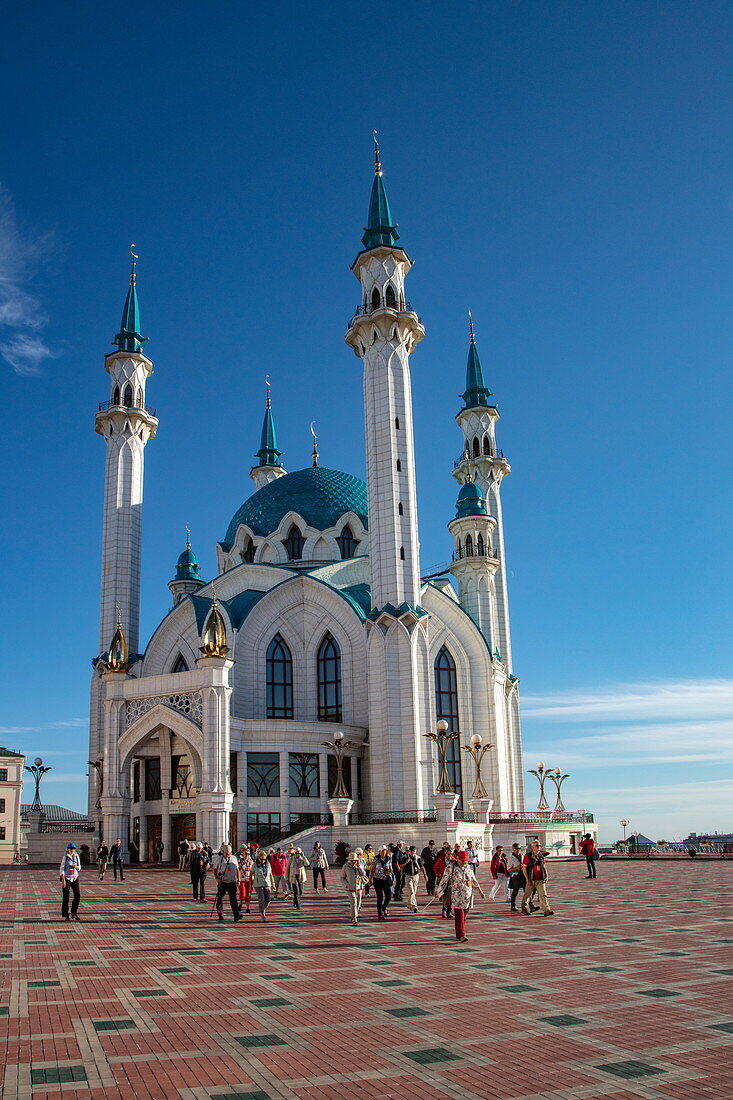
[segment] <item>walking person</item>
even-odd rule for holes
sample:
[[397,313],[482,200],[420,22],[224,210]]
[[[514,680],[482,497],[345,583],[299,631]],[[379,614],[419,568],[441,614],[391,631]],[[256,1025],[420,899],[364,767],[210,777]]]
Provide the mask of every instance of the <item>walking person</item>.
[[473,840],[469,839],[466,844],[466,849],[469,853],[469,864],[477,877],[480,862],[478,852],[474,845]]
[[157,861],[158,865],[162,865],[163,859],[163,854],[165,846],[161,839],[159,840],[156,845]]
[[215,876],[217,880],[216,909],[219,921],[223,921],[223,900],[225,896],[229,897],[233,918],[235,922],[242,919],[239,909],[238,897],[239,869],[238,861],[232,857],[232,850],[230,844],[223,844],[215,864]]
[[[446,842],[443,846],[434,864],[434,873],[436,877],[436,882],[441,880],[446,870],[453,861],[453,857],[450,844]],[[452,916],[450,884],[441,895],[442,903],[441,918],[448,919]]]
[[321,880],[324,894],[327,891],[325,873],[329,866],[326,854],[320,843],[316,841],[313,850],[311,858],[311,866],[313,874],[313,882],[315,894],[319,892],[318,881]]
[[248,847],[243,845],[240,849],[237,856],[238,860],[240,875],[240,880],[238,886],[238,895],[240,914],[244,904],[246,914],[250,912],[250,907],[252,887],[252,883],[254,872],[254,861],[251,855]]
[[254,864],[253,884],[258,896],[258,906],[262,921],[266,921],[266,911],[270,904],[275,887],[271,865],[264,849],[259,849]]
[[441,897],[448,888],[451,892],[451,904],[453,908],[456,940],[463,943],[467,942],[466,925],[468,911],[472,906],[473,892],[476,888],[483,899],[485,896],[470,865],[470,854],[464,850],[458,850],[457,861],[449,863],[436,890],[436,896]]
[[585,856],[588,872],[586,879],[594,879],[597,877],[596,872],[596,866],[597,852],[595,842],[591,834],[586,832],[580,844],[581,853]]
[[533,841],[529,853],[523,857],[523,861],[526,883],[524,894],[522,900],[521,910],[524,915],[531,915],[526,903],[531,903],[532,892],[537,892],[544,917],[553,916],[554,912],[550,906],[546,886],[548,879],[545,858],[538,841]]
[[357,926],[363,895],[364,888],[367,878],[365,871],[358,854],[360,850],[356,849],[349,854],[347,861],[341,870],[341,877],[344,882],[349,897],[351,920],[352,926]]
[[123,864],[123,854],[122,841],[118,837],[110,849],[110,858],[113,869],[114,881],[117,881],[117,874],[119,870],[120,881],[124,881]]
[[286,898],[289,892],[286,878],[287,864],[287,857],[279,847],[270,857],[270,864],[273,875],[275,893],[274,894],[274,900],[279,900],[279,897]]
[[408,894],[408,905],[413,913],[418,913],[417,896],[417,890],[420,873],[426,878],[426,873],[421,858],[417,855],[415,845],[411,845],[407,848],[404,858],[399,861],[398,868],[403,880],[404,886]]
[[206,902],[205,882],[210,862],[209,856],[202,842],[198,842],[189,859],[189,870],[194,902]]
[[394,873],[393,862],[386,845],[382,845],[379,849],[370,872],[370,881],[374,886],[376,898],[378,920],[386,920],[388,915],[387,911],[392,897],[392,886],[394,879]]
[[490,870],[494,883],[491,892],[489,896],[489,900],[495,900],[497,893],[501,893],[503,886],[504,901],[508,894],[508,867],[507,858],[502,845],[497,845],[491,860],[490,866]]
[[189,854],[189,846],[187,840],[182,840],[178,846],[179,863],[178,868],[179,872],[185,870],[187,858]]
[[439,855],[439,851],[435,846],[435,840],[430,840],[420,853],[425,871],[426,881],[426,891],[431,896],[434,892],[436,879],[435,872],[435,863]]
[[516,912],[516,900],[520,891],[523,891],[526,882],[523,865],[523,857],[520,844],[516,841],[513,845],[507,861],[509,875],[508,882],[508,886],[510,889],[510,899],[511,911]]
[[371,886],[369,879],[369,875],[371,868],[376,856],[371,844],[367,843],[364,847],[363,852],[363,858],[365,870],[367,874],[367,881],[364,890],[364,895],[368,896]]
[[100,881],[103,881],[109,860],[109,850],[106,844],[102,841],[97,848],[96,859]]
[[310,866],[309,862],[300,848],[293,848],[292,853],[288,860],[286,875],[286,882],[290,887],[292,892],[294,908],[300,909],[300,901],[303,895],[303,886],[306,880],[306,868]]
[[407,853],[407,847],[404,841],[400,841],[392,852],[393,866],[395,874],[393,889],[393,900],[402,900],[404,889],[404,873],[401,869],[402,862],[406,859]]
[[[64,921],[80,921],[77,913],[80,903],[80,886],[79,879],[81,867],[81,862],[75,844],[69,843],[61,860],[59,868],[59,876],[62,887],[62,903],[61,916]],[[71,911],[69,914],[69,903],[71,895]]]

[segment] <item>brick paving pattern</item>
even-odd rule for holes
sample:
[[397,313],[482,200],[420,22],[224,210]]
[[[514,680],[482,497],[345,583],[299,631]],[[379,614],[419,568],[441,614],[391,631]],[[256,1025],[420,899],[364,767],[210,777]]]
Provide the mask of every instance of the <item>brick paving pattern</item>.
[[353,929],[333,870],[329,895],[307,893],[299,913],[286,900],[273,904],[266,924],[254,912],[238,924],[208,920],[211,906],[191,903],[188,876],[169,869],[129,870],[124,883],[98,882],[92,869],[84,869],[79,925],[60,922],[60,892],[52,869],[0,868],[0,1027],[4,1100],[128,1100],[134,1098],[193,1100],[331,1100],[344,1097],[486,1100],[570,1100],[574,1098],[673,1100],[733,1097],[733,862],[601,862],[596,882],[584,881],[584,863],[555,865],[550,888],[555,918],[521,917],[502,902],[479,902],[468,923],[469,943],[458,946],[437,905],[415,918],[398,902],[388,922],[376,923],[373,897],[365,900],[363,921]]

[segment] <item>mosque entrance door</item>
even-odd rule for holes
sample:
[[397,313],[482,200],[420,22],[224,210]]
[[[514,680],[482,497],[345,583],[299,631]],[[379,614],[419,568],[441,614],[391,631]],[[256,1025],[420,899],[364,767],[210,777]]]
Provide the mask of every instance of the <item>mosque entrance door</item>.
[[176,856],[178,847],[182,840],[194,841],[196,838],[196,816],[194,812],[187,814],[171,814],[171,835],[172,849]]
[[[157,847],[162,835],[162,819],[161,815],[149,815],[147,820],[148,822],[148,844],[147,861],[150,863],[157,863],[158,859],[158,854]],[[164,858],[169,859],[171,854],[164,852]]]

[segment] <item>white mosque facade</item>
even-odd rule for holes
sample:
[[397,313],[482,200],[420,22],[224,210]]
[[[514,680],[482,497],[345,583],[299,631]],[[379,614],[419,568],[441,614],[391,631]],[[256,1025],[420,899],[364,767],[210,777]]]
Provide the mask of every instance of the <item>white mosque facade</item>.
[[[399,827],[401,837],[472,835],[482,845],[534,836],[569,851],[581,829],[573,814],[525,812],[518,680],[513,670],[500,486],[511,468],[496,444],[497,408],[492,404],[471,331],[465,392],[457,420],[463,452],[453,471],[459,486],[456,516],[449,525],[453,561],[442,575],[425,578],[420,571],[410,356],[426,332],[404,293],[411,260],[399,244],[377,159],[364,244],[351,269],[361,285],[360,303],[344,339],[363,364],[366,483],[354,475],[321,467],[315,450],[310,468],[285,472],[268,392],[252,495],[238,508],[216,549],[219,576],[206,583],[189,543],[181,555],[170,588],[174,605],[143,646],[139,634],[140,574],[144,452],[157,430],[157,415],[146,403],[151,369],[140,327],[134,264],[116,349],[105,358],[111,394],[96,415],[96,430],[105,440],[106,458],[99,647],[91,685],[89,814],[108,840],[120,836],[142,860],[153,859],[161,842],[167,859],[182,838],[240,842],[252,836],[266,844],[306,830],[327,840]],[[439,769],[439,751],[429,732],[443,736],[444,769]],[[477,787],[475,758],[483,749],[481,783]]]

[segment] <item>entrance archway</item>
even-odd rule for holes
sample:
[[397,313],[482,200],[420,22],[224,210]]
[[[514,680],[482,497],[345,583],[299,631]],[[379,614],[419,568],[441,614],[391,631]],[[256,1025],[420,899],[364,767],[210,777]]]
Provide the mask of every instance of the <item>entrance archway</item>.
[[178,847],[182,840],[192,841],[196,839],[196,817],[195,813],[190,813],[186,814],[171,814],[171,836],[173,852],[176,858]]

